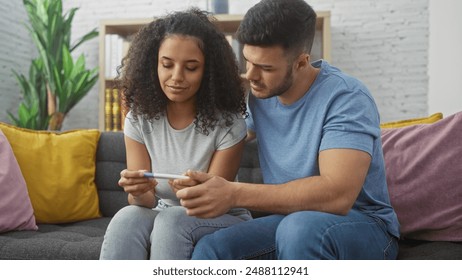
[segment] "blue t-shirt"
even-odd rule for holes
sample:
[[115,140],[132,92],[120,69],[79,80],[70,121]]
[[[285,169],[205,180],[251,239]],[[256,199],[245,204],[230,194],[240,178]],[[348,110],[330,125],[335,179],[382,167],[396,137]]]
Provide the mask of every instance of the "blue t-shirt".
[[318,155],[322,150],[343,148],[360,150],[368,153],[372,156],[371,164],[364,185],[353,207],[358,210],[381,219],[387,226],[389,233],[397,237],[399,236],[399,224],[395,213],[390,203],[386,180],[381,138],[379,113],[374,101],[368,90],[360,81],[345,74],[325,61],[320,60],[313,63],[313,67],[320,68],[318,75],[307,93],[293,104],[287,105],[280,103],[277,97],[262,99],[249,95],[249,116],[246,120],[248,128],[256,133],[258,144],[259,156],[264,182],[270,184],[278,184],[306,177],[319,175]]

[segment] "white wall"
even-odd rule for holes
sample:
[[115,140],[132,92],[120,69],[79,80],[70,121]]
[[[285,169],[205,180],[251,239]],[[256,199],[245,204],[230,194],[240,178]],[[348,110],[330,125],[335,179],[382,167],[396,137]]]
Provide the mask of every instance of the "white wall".
[[[376,101],[383,121],[426,116],[428,112],[428,90],[429,1],[440,2],[436,0],[341,0],[308,0],[315,10],[331,10],[332,64],[363,81],[370,90]],[[192,5],[205,9],[209,0],[103,0],[99,1],[89,0],[67,0],[63,2],[65,11],[73,7],[79,7],[74,20],[72,37],[77,38],[95,27],[99,28],[99,23],[102,19],[127,18],[144,18],[158,16],[170,10],[183,9]],[[63,129],[86,127],[98,128],[98,89],[96,85],[91,91],[69,114],[63,125]],[[17,48],[16,44],[7,39],[12,28],[21,25],[24,17],[13,16],[10,10],[23,10],[21,1],[0,0],[4,17],[11,14],[12,17],[0,26],[0,39],[5,38],[8,46],[0,45],[2,54],[5,48]],[[95,67],[98,63],[98,39],[93,39],[76,50],[75,54],[85,53],[88,67]],[[229,12],[243,14],[259,0],[229,0],[230,4]],[[5,109],[4,101],[7,94],[8,109],[14,105],[11,100],[19,102],[19,93],[1,89],[0,121],[5,121],[4,113]],[[29,62],[16,59],[12,61],[5,58],[7,67],[19,63],[23,69],[28,69]],[[28,56],[30,50],[18,49],[23,56]],[[10,76],[5,83],[16,84]],[[26,37],[20,41],[30,44]],[[6,64],[0,56],[0,65]],[[12,2],[19,2],[11,8]],[[450,2],[462,2],[458,0],[454,0]],[[440,71],[438,75],[445,73]]]
[[19,87],[13,74],[12,69],[18,73],[27,76],[31,59],[35,52],[28,32],[26,28],[23,24],[27,19],[27,15],[23,6],[22,1],[18,1],[0,0],[0,91],[0,121],[9,122],[7,115],[7,110],[16,115],[17,108],[20,101],[20,94]]
[[350,74],[357,77],[365,83],[374,97],[378,106],[382,122],[417,117],[425,116],[428,110],[427,105],[428,83],[427,69],[428,57],[428,0],[408,0],[404,1],[392,0],[347,0],[339,1],[311,0],[315,9],[326,9],[332,12],[332,63]]
[[[315,10],[331,10],[332,63],[351,75],[356,76],[366,84],[375,98],[383,121],[425,116],[428,112],[428,35],[429,31],[428,18],[428,0],[408,0],[404,1],[390,0],[375,1],[371,0],[308,0]],[[82,0],[64,0],[65,8],[80,7],[75,18],[74,35],[81,34],[94,26],[98,26],[100,20],[106,18],[142,18],[161,15],[168,10],[181,9],[194,5],[203,8],[207,8],[208,1],[194,0],[133,0],[129,2],[121,0],[104,1]],[[89,123],[93,127],[97,127],[97,87],[72,111],[63,126],[74,127]],[[243,14],[259,0],[246,1],[230,0],[229,12]],[[98,49],[96,40],[81,47],[81,51],[85,52],[89,60],[89,65],[97,65]]]
[[458,0],[430,0],[430,35],[429,58],[429,92],[428,96],[429,112],[442,112],[446,116],[462,111],[462,20],[461,14],[462,12],[462,1]]

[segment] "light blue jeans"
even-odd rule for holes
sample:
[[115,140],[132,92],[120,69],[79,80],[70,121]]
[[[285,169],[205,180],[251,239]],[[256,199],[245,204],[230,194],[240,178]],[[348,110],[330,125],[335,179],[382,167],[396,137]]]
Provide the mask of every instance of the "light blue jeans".
[[352,209],[347,216],[343,216],[320,212],[310,211],[295,212],[286,216],[282,215],[273,215],[255,219],[234,225],[226,229],[222,229],[204,237],[197,243],[191,259],[277,259],[306,260],[329,259],[353,259],[357,260],[376,259],[396,259],[398,252],[398,240],[387,233],[385,225],[382,221],[356,211]]
[[149,259],[190,259],[195,244],[205,235],[215,231],[246,220],[251,219],[249,212],[243,209],[233,209],[228,214],[212,219],[204,219],[188,216],[184,208],[180,206],[173,206],[162,209],[152,209],[133,205],[129,205],[118,211],[111,221],[107,229],[101,249],[100,259],[138,260]]

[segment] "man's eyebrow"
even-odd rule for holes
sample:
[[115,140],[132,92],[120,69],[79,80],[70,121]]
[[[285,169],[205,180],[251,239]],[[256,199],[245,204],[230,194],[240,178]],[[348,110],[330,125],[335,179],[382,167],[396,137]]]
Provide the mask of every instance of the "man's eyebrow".
[[273,68],[273,65],[261,64],[251,62],[243,55],[244,60],[258,67],[263,68]]

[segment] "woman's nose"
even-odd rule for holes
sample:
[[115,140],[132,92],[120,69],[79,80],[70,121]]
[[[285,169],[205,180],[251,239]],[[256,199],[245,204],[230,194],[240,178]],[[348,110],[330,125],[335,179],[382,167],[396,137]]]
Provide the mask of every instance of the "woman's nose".
[[174,81],[179,82],[183,81],[184,79],[184,74],[182,70],[178,67],[175,67],[173,71],[171,79]]

